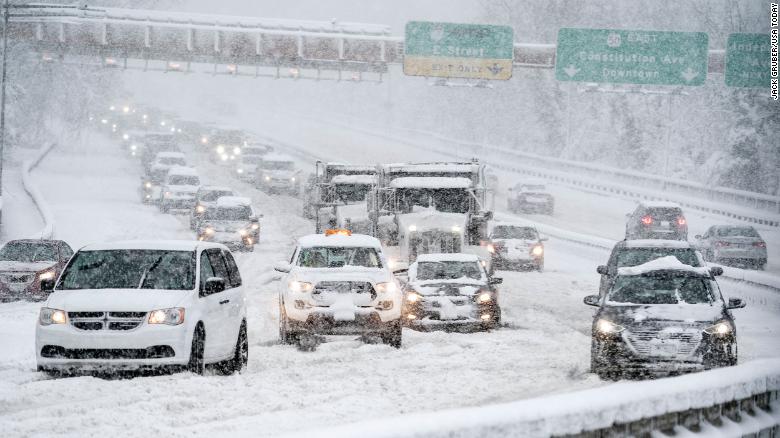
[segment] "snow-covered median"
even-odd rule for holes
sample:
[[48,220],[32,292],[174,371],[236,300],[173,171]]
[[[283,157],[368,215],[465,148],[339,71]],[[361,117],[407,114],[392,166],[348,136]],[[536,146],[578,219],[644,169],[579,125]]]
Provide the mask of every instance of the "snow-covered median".
[[[325,429],[309,430],[294,434],[289,437],[306,437],[315,435],[319,437],[456,437],[557,436],[604,428],[616,424],[622,424],[665,414],[707,407],[750,397],[757,394],[780,389],[780,357],[755,361],[741,365],[667,379],[636,382],[622,382],[602,387],[496,405],[442,411],[434,413],[417,413]],[[737,429],[741,433],[752,433],[780,422],[780,413],[757,415],[754,421],[744,421],[748,427]]]

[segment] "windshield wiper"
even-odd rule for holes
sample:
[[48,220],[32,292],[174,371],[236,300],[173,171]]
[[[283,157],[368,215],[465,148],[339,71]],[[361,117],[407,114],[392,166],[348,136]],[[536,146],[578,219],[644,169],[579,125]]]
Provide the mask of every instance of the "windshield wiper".
[[137,289],[142,289],[145,281],[149,273],[150,273],[159,266],[163,258],[162,254],[143,274],[141,278],[138,286]]

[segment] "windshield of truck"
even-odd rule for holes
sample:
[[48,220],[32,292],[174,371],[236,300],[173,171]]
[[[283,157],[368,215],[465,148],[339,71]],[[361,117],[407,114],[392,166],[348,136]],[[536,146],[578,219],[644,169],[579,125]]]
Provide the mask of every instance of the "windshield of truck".
[[482,278],[482,271],[478,261],[426,261],[417,263],[417,271],[416,280],[450,280],[464,278],[478,280]]
[[707,278],[681,275],[642,275],[640,276],[618,276],[609,293],[608,301],[617,303],[636,304],[704,304],[713,302],[713,297]]
[[309,248],[302,248],[298,257],[298,265],[303,267],[312,268],[338,268],[346,266],[354,266],[372,268],[381,268],[382,264],[379,256],[374,248],[366,247],[311,247]]
[[193,289],[195,280],[195,262],[194,251],[145,250],[120,250],[78,251],[59,280],[57,288],[62,290],[81,289],[140,289],[185,290]]
[[472,197],[470,193],[467,189],[453,188],[441,189],[406,188],[398,190],[398,195],[399,205],[403,213],[411,213],[415,206],[430,208],[434,208],[438,211],[442,212],[457,213],[469,213]]
[[58,260],[57,252],[56,248],[53,244],[41,242],[9,242],[0,249],[0,260],[7,261],[14,261],[27,263],[43,261],[54,261]]
[[531,227],[507,226],[497,226],[493,228],[492,238],[499,239],[511,239],[534,240],[538,240],[538,235],[535,229]]
[[338,199],[345,203],[353,203],[365,201],[367,195],[371,188],[371,185],[365,184],[336,184],[334,187]]

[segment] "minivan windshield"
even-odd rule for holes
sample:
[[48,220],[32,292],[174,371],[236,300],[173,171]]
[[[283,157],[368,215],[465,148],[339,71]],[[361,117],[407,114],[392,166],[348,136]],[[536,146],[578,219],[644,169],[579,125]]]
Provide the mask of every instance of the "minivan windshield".
[[34,242],[22,242],[18,241],[8,243],[0,249],[0,260],[7,261],[15,261],[29,263],[43,261],[54,261],[58,260],[56,247],[50,243]]
[[111,250],[78,251],[60,278],[57,289],[65,290],[86,289],[148,289],[171,290],[189,290],[194,288],[195,278],[195,259],[193,251],[145,250],[136,250],[119,249]]
[[665,275],[661,276],[643,275],[636,275],[632,276],[618,276],[608,295],[608,301],[614,303],[637,304],[708,304],[714,302],[713,293],[710,287],[708,279],[696,276],[685,276]]
[[368,247],[310,247],[308,248],[302,248],[298,257],[298,265],[303,267],[314,268],[337,268],[345,266],[354,266],[372,268],[382,268],[382,263],[375,249]]

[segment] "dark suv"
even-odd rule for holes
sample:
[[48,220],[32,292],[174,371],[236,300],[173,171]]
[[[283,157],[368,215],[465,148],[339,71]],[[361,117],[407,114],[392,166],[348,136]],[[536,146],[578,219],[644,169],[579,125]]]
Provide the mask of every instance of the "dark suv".
[[629,372],[648,375],[673,374],[737,364],[737,341],[735,323],[729,310],[745,307],[741,299],[732,298],[726,304],[713,277],[706,268],[695,268],[682,264],[673,255],[636,267],[620,268],[606,296],[592,295],[584,297],[585,304],[598,307],[592,324],[591,371],[603,378],[616,379]]
[[633,213],[627,215],[627,219],[625,239],[662,239],[687,240],[687,232],[688,234],[687,221],[679,205],[668,202],[654,202],[646,201],[640,203]]
[[13,301],[22,299],[33,300],[43,300],[47,298],[48,292],[41,289],[39,284],[43,280],[53,280],[57,278],[73,254],[73,250],[66,242],[59,240],[44,240],[28,239],[26,240],[13,240],[6,243],[0,250],[0,302]]
[[[686,241],[670,240],[649,240],[624,240],[615,244],[606,265],[598,265],[597,272],[601,274],[600,291],[602,297],[609,288],[611,282],[617,274],[618,268],[635,266],[640,265],[652,260],[667,256],[673,256],[682,263],[694,267],[704,267],[705,263],[701,255],[693,245]],[[722,267],[713,267],[710,272],[716,276],[722,274]]]

